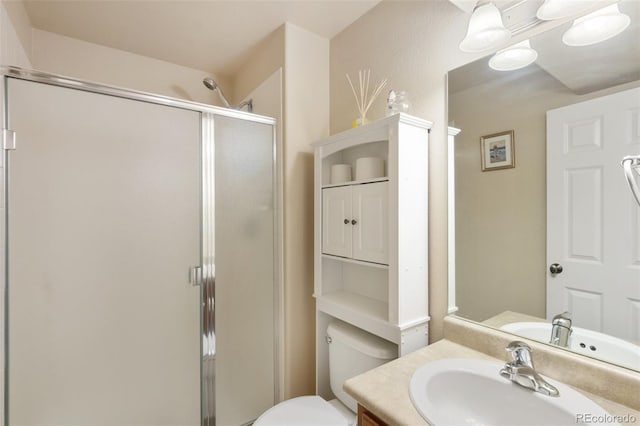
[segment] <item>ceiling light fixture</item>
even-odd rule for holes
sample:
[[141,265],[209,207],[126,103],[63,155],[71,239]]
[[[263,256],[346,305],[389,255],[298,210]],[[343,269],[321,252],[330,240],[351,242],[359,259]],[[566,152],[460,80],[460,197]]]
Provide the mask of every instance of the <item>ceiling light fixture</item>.
[[616,36],[629,26],[630,22],[629,16],[621,13],[616,3],[579,18],[575,20],[571,28],[564,33],[562,40],[567,46],[587,46],[601,42]]
[[538,55],[537,51],[532,48],[528,39],[508,47],[497,52],[489,61],[489,66],[493,69],[499,71],[511,71],[526,67],[532,63],[537,59]]
[[542,20],[552,20],[564,18],[577,14],[590,8],[594,3],[594,1],[582,0],[545,0],[544,2],[537,11],[536,16]]
[[467,33],[465,37],[459,45],[460,51],[473,53],[483,51],[494,48],[509,40],[512,34],[503,24],[501,13],[492,2],[476,6],[469,21]]

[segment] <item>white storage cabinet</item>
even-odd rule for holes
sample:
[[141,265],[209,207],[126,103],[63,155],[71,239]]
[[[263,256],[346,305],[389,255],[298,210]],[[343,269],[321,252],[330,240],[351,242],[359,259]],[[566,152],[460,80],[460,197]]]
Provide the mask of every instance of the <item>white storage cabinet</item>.
[[[314,143],[315,180],[314,197],[314,296],[316,300],[316,369],[318,394],[326,398],[332,398],[329,381],[326,329],[331,320],[339,319],[396,344],[399,357],[428,344],[428,141],[430,122],[405,114],[397,114],[361,127],[345,131]],[[378,157],[385,161],[385,176],[370,179],[332,184],[330,180],[331,165],[350,164],[355,177],[357,158]]]
[[357,260],[388,264],[388,182],[376,182],[376,183],[340,186],[322,189],[323,206],[322,225],[323,238],[322,249],[323,254],[340,256]]

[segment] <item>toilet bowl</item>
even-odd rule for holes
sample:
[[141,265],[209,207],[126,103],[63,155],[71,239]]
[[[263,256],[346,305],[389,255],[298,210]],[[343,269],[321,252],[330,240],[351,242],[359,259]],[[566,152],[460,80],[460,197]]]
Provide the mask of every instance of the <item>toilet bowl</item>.
[[276,405],[265,412],[254,422],[253,426],[353,426],[357,424],[356,418],[357,402],[342,389],[344,381],[381,365],[397,357],[397,346],[387,341],[341,321],[333,320],[327,328],[327,341],[329,345],[329,370],[330,386],[333,393],[337,398],[330,401],[325,400],[319,396],[302,396],[284,401]]
[[252,424],[255,426],[356,426],[356,415],[338,401],[334,400],[328,402],[318,396],[313,395],[311,396],[303,396],[294,398],[281,402],[265,412]]

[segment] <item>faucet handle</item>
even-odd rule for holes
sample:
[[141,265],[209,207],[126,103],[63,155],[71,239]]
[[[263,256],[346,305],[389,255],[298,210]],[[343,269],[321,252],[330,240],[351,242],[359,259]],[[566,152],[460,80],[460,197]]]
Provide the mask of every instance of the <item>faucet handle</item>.
[[566,311],[561,313],[554,316],[552,320],[552,325],[557,325],[570,329],[572,324],[572,316],[570,312]]
[[520,365],[527,366],[533,369],[533,361],[531,355],[532,350],[530,346],[524,342],[520,341],[513,341],[504,349],[510,354],[512,358],[512,362],[516,365]]

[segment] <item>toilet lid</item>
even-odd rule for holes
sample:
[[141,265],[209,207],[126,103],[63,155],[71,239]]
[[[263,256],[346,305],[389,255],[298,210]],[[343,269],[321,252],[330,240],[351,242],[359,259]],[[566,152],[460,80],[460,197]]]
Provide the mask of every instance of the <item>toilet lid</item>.
[[253,426],[349,426],[349,422],[333,406],[319,396],[303,396],[284,401],[271,408],[265,412],[255,421]]

